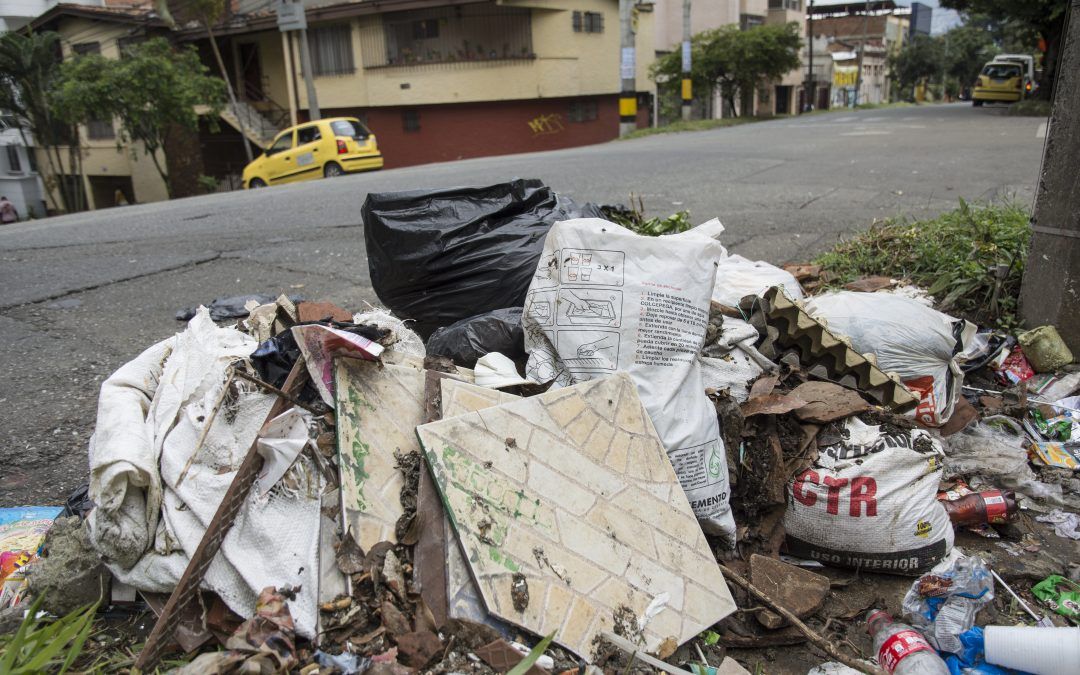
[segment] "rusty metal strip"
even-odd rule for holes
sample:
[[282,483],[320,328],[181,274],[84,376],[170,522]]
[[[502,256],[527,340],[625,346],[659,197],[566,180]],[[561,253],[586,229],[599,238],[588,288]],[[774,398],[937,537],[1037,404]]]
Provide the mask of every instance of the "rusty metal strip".
[[[262,433],[261,429],[256,436],[180,580],[170,596],[135,663],[135,668],[146,672],[158,663],[174,632],[183,620],[187,606],[196,598],[203,578],[247,498],[264,461],[257,449],[257,439]],[[296,392],[306,381],[308,371],[301,357],[294,365],[283,387],[284,392]],[[289,402],[279,397],[272,406],[264,422],[264,426],[287,409]]]
[[[421,519],[421,536],[414,549],[414,563],[421,596],[431,611],[437,628],[441,628],[448,620],[448,603],[445,548],[447,535],[444,525],[443,508],[440,496],[431,476],[426,458],[422,457],[423,467],[420,472],[417,496],[417,517]],[[425,424],[442,419],[441,379],[450,377],[444,373],[431,370],[425,370]]]

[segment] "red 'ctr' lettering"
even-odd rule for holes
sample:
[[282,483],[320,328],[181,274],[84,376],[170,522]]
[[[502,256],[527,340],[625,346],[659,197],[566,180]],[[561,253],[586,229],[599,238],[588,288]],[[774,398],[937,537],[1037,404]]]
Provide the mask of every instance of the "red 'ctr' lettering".
[[848,479],[837,479],[827,475],[824,479],[824,484],[828,487],[827,504],[827,513],[837,516],[839,509],[839,503],[840,489],[848,485]]
[[876,481],[871,477],[856,477],[852,479],[850,502],[850,516],[855,517],[860,516],[860,504],[865,505],[865,516],[876,516]]
[[806,490],[806,483],[819,484],[819,476],[815,471],[808,469],[795,480],[792,491],[796,500],[807,506],[812,506],[816,503],[817,495],[810,491]]

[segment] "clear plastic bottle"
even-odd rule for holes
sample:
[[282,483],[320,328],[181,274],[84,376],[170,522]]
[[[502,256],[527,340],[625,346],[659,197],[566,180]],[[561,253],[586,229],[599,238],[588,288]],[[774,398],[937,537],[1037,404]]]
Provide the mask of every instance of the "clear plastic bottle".
[[906,624],[894,622],[891,616],[882,610],[871,610],[867,617],[867,631],[873,639],[874,650],[880,665],[891,675],[949,675],[949,669],[923,635],[914,628]]

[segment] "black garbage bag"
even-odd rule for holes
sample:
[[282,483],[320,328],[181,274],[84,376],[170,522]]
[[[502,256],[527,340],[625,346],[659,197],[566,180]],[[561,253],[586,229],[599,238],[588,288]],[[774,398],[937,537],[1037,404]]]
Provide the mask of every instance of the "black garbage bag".
[[[239,318],[246,318],[249,314],[245,306],[250,300],[254,300],[261,304],[266,304],[274,301],[278,296],[256,293],[252,294],[216,298],[206,306],[210,313],[211,319],[216,322]],[[179,321],[188,321],[195,316],[198,307],[186,307],[176,312],[175,318]],[[295,303],[303,300],[303,296],[293,295],[288,299]]]
[[524,336],[521,324],[522,308],[509,308],[496,310],[465,319],[446,327],[437,329],[428,340],[426,346],[428,355],[446,356],[452,359],[457,366],[472,368],[480,357],[490,352],[499,352],[515,361],[523,360],[526,355],[524,349]]
[[416,321],[411,327],[425,340],[437,329],[484,312],[522,305],[539,258],[547,232],[555,222],[580,217],[600,217],[600,209],[590,204],[580,207],[571,200],[559,195],[537,179],[514,179],[510,182],[488,186],[369,194],[362,210],[371,283],[381,302],[400,318]]

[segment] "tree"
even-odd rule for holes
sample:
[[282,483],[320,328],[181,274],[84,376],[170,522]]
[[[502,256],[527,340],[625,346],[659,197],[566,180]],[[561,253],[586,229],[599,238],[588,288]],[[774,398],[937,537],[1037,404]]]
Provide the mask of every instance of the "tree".
[[[761,83],[780,79],[783,75],[800,66],[799,50],[803,44],[798,24],[790,23],[785,25],[766,25],[740,30],[738,26],[729,25],[697,34],[692,39],[692,67],[691,76],[696,88],[700,87],[710,91],[718,86],[723,97],[734,111],[738,97],[749,97]],[[659,58],[653,65],[650,73],[654,80],[676,82],[681,76],[681,55],[676,51]],[[743,115],[750,114],[749,106],[744,106]]]
[[56,115],[52,99],[60,69],[60,37],[55,32],[29,33],[8,32],[0,36],[0,108],[13,115],[21,131],[28,131],[43,151],[46,159],[45,183],[56,190],[47,191],[55,206],[71,211],[82,210],[81,191],[70,181],[62,180],[65,173],[60,147],[68,146],[70,173],[80,174],[81,157],[76,124],[83,120]]
[[935,38],[925,35],[916,35],[897,53],[889,57],[889,66],[892,78],[896,81],[899,89],[913,98],[913,89],[918,83],[940,75],[942,71],[943,61],[943,54],[942,43]]
[[1039,97],[1052,100],[1052,89],[1064,32],[1068,0],[940,0],[943,7],[980,15],[992,21],[1013,25],[1014,30],[1027,26],[1036,31],[1045,43],[1045,50],[1042,73],[1040,80]]
[[174,125],[193,130],[197,130],[199,117],[195,106],[207,106],[214,115],[220,110],[225,98],[225,84],[220,78],[209,76],[193,47],[174,49],[165,38],[155,38],[131,47],[120,59],[102,59],[98,57],[85,57],[73,60],[65,65],[59,98],[65,110],[92,112],[94,117],[115,116],[121,121],[121,141],[140,141],[166,186],[171,198],[172,190],[167,170],[159,157],[169,130]]

